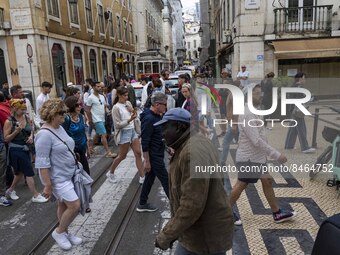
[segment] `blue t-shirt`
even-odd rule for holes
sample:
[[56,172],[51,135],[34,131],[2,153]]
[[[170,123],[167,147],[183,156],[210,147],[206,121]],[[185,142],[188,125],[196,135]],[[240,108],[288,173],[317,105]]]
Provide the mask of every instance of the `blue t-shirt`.
[[86,135],[85,128],[84,118],[82,114],[79,114],[79,122],[73,122],[69,115],[68,114],[65,118],[64,124],[63,122],[62,126],[70,137],[74,140],[75,144],[75,150],[86,152],[87,146],[87,139]]

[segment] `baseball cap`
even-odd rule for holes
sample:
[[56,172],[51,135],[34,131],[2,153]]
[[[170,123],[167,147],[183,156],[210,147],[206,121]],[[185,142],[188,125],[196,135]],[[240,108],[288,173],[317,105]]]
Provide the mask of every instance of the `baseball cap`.
[[181,121],[181,122],[190,123],[191,116],[190,112],[184,109],[180,108],[173,108],[166,112],[162,119],[154,124],[154,126],[162,125],[170,120]]

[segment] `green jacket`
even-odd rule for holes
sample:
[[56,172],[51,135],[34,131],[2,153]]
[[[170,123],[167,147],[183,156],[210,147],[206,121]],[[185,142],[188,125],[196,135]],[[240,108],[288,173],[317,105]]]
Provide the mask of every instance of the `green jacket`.
[[158,236],[157,241],[162,248],[169,248],[171,242],[178,239],[181,244],[188,250],[201,255],[224,252],[230,249],[232,245],[233,231],[233,218],[230,203],[223,185],[223,180],[220,175],[213,178],[206,175],[194,175],[195,166],[214,166],[218,163],[218,159],[216,150],[209,139],[199,134],[196,134],[191,137],[187,136],[175,153],[170,163],[169,180],[169,184],[171,212],[171,218]]
[[128,101],[130,101],[134,109],[136,106],[136,97],[134,89],[132,85],[130,84],[129,83],[126,87],[128,90]]

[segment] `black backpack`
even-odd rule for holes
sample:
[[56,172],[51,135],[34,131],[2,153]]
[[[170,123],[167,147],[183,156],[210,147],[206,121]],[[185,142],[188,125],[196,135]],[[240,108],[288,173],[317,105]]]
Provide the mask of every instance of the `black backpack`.
[[151,98],[153,93],[151,92],[153,92],[151,83],[150,83],[147,88],[147,94],[148,96],[146,101],[144,105],[144,108],[150,108],[151,106]]
[[321,225],[319,230],[313,247],[312,254],[312,255],[335,254],[340,254],[340,248],[339,244],[340,236],[340,214],[336,214],[325,220]]

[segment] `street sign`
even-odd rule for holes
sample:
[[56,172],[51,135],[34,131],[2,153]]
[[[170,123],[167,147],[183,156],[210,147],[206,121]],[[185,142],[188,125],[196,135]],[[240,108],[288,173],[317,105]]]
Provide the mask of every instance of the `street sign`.
[[33,54],[33,50],[31,45],[29,44],[28,43],[26,48],[27,54],[27,56],[30,58],[32,58]]
[[263,61],[264,59],[264,55],[257,55],[257,61]]
[[260,0],[246,0],[245,3],[245,9],[248,10],[255,9],[259,9],[260,7]]

